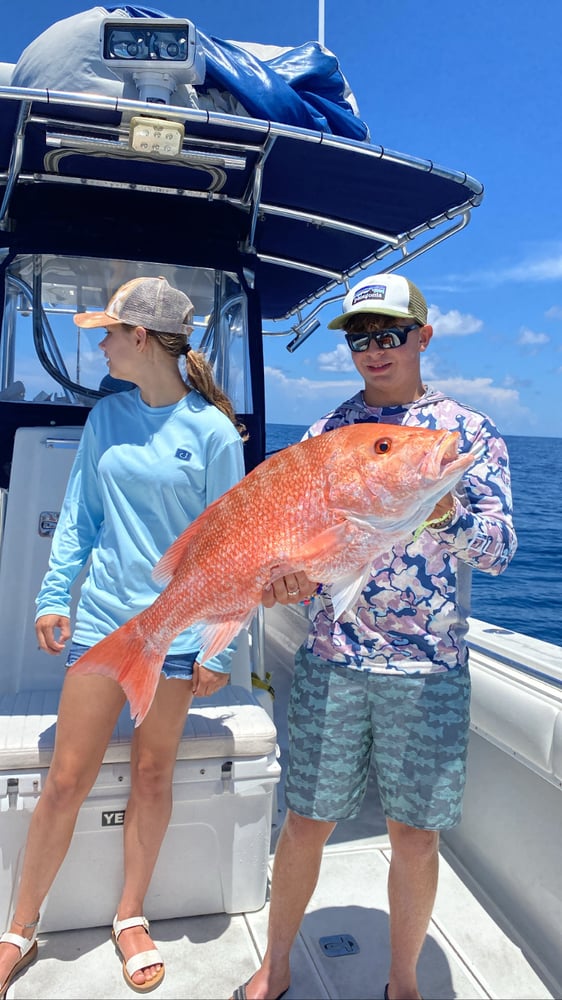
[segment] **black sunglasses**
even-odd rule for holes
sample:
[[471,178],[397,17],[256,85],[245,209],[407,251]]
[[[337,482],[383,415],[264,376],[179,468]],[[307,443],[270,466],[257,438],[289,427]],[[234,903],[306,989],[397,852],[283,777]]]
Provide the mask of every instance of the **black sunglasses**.
[[372,340],[374,340],[379,348],[384,349],[392,349],[403,345],[406,341],[408,334],[414,329],[419,328],[419,324],[415,323],[405,327],[393,327],[374,332],[348,332],[344,334],[349,347],[352,352],[363,352],[367,350]]

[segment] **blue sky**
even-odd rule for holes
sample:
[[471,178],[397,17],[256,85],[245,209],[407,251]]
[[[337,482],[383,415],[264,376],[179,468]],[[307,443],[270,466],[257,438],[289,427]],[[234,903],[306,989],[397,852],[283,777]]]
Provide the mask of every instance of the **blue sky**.
[[[560,121],[562,6],[557,0],[537,0],[531,5],[520,0],[473,0],[468,7],[445,0],[325,0],[325,45],[337,55],[375,143],[469,173],[485,185],[485,196],[466,229],[401,270],[424,290],[436,334],[423,360],[425,380],[492,415],[503,434],[562,437],[562,407],[557,406],[562,390],[562,200],[559,189],[562,137]],[[322,327],[291,356],[280,338],[265,338],[267,418],[272,422],[307,424],[361,387],[340,333],[325,329],[334,309],[321,312]],[[285,0],[277,5],[259,0],[164,0],[153,5],[171,15],[189,17],[204,33],[221,38],[296,46],[319,35],[317,0]],[[53,22],[95,5],[72,0],[23,0],[4,4],[0,61],[15,62],[24,46]]]

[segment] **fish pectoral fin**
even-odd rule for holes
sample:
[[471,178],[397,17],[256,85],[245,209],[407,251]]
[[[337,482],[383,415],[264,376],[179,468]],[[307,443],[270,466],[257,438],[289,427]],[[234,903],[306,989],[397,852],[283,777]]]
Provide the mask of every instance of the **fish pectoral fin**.
[[201,648],[197,658],[202,665],[208,659],[223,651],[243,628],[249,627],[257,609],[257,605],[248,612],[237,618],[232,618],[219,623],[202,623],[196,627],[201,637]]
[[303,563],[311,560],[315,560],[331,556],[336,551],[342,548],[348,540],[348,525],[346,521],[341,522],[320,533],[307,542],[297,550],[291,552],[291,562],[296,563]]
[[338,618],[356,603],[366,584],[370,574],[371,566],[369,563],[364,569],[359,571],[359,576],[356,571],[351,575],[343,577],[330,585],[329,589],[331,602],[333,607],[334,619]]

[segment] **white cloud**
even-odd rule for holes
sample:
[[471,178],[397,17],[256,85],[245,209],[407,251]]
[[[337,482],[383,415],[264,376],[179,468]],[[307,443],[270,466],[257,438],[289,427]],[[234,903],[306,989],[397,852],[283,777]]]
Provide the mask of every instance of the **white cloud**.
[[318,355],[317,362],[319,369],[323,371],[332,371],[337,372],[356,371],[355,365],[351,357],[351,354],[347,345],[341,343],[336,345],[336,349],[330,352],[325,352]]
[[529,433],[531,428],[538,426],[539,420],[521,403],[518,389],[495,385],[491,378],[483,377],[469,379],[461,377],[441,378],[434,376],[430,379],[432,387],[487,414],[496,424],[502,434],[510,434]]
[[518,345],[525,346],[536,347],[548,343],[550,339],[547,334],[533,331],[527,328],[522,328],[517,341]]
[[463,336],[477,332],[483,327],[483,322],[470,314],[462,314],[459,310],[453,309],[443,314],[438,306],[431,304],[428,310],[428,323],[433,326],[434,332],[437,336],[444,335],[448,335]]
[[520,260],[514,265],[501,266],[449,275],[431,286],[435,290],[439,289],[450,291],[469,286],[484,286],[493,287],[514,282],[521,283],[531,283],[555,281],[562,279],[562,250],[559,243],[555,243],[538,249],[534,255],[528,255],[526,259]]
[[424,353],[421,357],[421,373],[423,382],[432,381],[436,374],[436,360]]
[[514,376],[508,373],[504,378],[503,382],[504,386],[512,388],[523,388],[528,389],[532,384],[532,380],[528,378],[522,378],[518,376]]
[[304,377],[291,377],[281,370],[270,366],[265,366],[265,387],[268,422],[298,424],[307,426],[361,389],[364,383],[357,374],[356,379],[315,380]]
[[562,307],[554,305],[545,312],[545,317],[549,319],[562,319]]
[[503,386],[498,385],[489,377],[468,378],[460,376],[440,376],[439,371],[439,359],[435,360],[423,355],[421,369],[423,382],[461,402],[471,406],[490,416],[498,426],[501,433],[508,434],[530,433],[529,427],[538,426],[538,421],[521,401],[518,386],[523,384],[506,377]]
[[528,260],[511,268],[507,268],[503,271],[498,272],[500,278],[503,274],[503,280],[528,281],[541,281],[559,280],[562,276],[562,253],[558,252],[553,256],[548,256],[534,260]]
[[450,395],[462,402],[467,402],[475,406],[481,406],[483,401],[496,404],[519,404],[519,393],[515,388],[501,387],[494,384],[493,379],[486,377],[481,377],[470,379],[459,377],[445,378],[441,379],[437,377],[432,380],[433,386]]

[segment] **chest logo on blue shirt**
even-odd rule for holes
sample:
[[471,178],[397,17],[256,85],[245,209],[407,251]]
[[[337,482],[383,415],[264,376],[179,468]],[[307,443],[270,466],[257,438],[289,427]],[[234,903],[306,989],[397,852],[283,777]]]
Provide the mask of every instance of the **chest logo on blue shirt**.
[[175,453],[175,457],[181,460],[185,461],[189,461],[192,455],[192,454],[189,450],[182,448],[178,448]]

